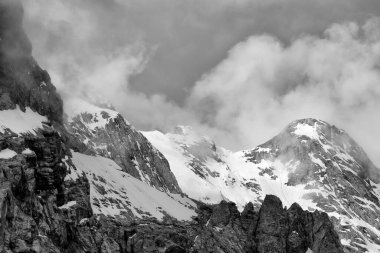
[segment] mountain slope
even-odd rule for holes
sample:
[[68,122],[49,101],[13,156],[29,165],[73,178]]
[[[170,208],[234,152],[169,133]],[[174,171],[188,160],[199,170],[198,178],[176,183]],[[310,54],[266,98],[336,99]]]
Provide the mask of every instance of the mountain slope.
[[[266,194],[276,194],[288,206],[295,202],[299,203],[304,209],[325,211],[331,216],[347,252],[380,252],[380,229],[379,218],[380,212],[379,199],[378,170],[366,155],[362,148],[343,131],[322,121],[311,119],[306,119],[293,122],[274,138],[252,150],[233,152],[217,147],[209,138],[198,136],[188,128],[183,127],[173,133],[163,134],[159,132],[144,132],[145,136],[167,157],[174,173],[178,179],[179,184],[183,191],[193,198],[211,203],[217,203],[222,199],[226,199],[236,202],[241,211],[247,201],[252,200],[256,206],[260,206]],[[197,187],[193,187],[186,182],[196,182]]]
[[196,205],[193,201],[178,194],[167,193],[159,191],[152,187],[126,173],[113,161],[103,157],[95,156],[90,156],[74,152],[72,159],[74,167],[69,168],[71,173],[66,176],[65,181],[75,180],[84,173],[90,182],[90,196],[92,208],[95,215],[107,215],[114,216],[131,220],[152,217],[161,220],[166,216],[170,216],[179,220],[191,220],[192,216],[196,215],[195,211]]
[[[232,171],[226,160],[233,154],[227,150],[215,146],[211,139],[207,137],[197,135],[191,128],[183,126],[177,126],[173,132],[165,135],[157,131],[143,133],[150,141],[150,142],[162,152],[169,161],[171,169],[176,177],[182,190],[192,198],[208,203],[217,203],[223,200],[230,200],[236,202],[240,210],[250,201],[256,199],[258,195],[255,191],[251,189],[250,184],[243,185],[244,180],[237,174]],[[241,159],[237,161],[241,162]]]
[[156,149],[149,142],[142,134],[137,131],[117,112],[113,110],[99,107],[77,99],[72,101],[65,107],[69,108],[70,114],[66,125],[69,132],[72,133],[79,142],[84,143],[87,149],[92,153],[112,159],[126,172],[138,179],[159,190],[174,193],[180,193],[181,191],[165,157]]

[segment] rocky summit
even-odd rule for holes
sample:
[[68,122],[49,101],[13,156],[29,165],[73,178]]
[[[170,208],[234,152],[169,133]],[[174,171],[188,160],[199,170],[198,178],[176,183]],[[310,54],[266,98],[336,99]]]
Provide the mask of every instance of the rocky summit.
[[85,144],[85,152],[91,152],[98,155],[112,159],[126,172],[136,178],[162,191],[166,191],[174,193],[179,193],[181,192],[176,179],[170,169],[169,164],[165,157],[155,148],[151,144],[141,133],[137,131],[117,112],[111,109],[103,108],[81,101],[76,100],[71,102],[71,107],[82,108],[73,112],[68,119],[67,128],[81,143]]
[[0,0],[0,252],[71,253],[193,252],[305,253],[380,252],[379,198],[380,194],[378,170],[359,145],[342,130],[318,120],[306,119],[293,122],[274,138],[252,150],[233,152],[217,146],[210,138],[198,134],[189,127],[179,126],[172,133],[150,132],[139,132],[113,108],[73,99],[64,106],[46,70],[41,69],[32,56],[32,47],[22,27],[23,8],[18,0]]

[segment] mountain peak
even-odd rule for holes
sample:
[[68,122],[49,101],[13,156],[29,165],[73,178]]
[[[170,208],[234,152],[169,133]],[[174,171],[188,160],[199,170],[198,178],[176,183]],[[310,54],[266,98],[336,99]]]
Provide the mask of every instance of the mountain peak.
[[170,132],[167,134],[171,137],[170,138],[183,145],[190,146],[206,145],[207,146],[215,146],[215,144],[213,140],[209,137],[205,135],[203,135],[199,133],[190,126],[180,125],[178,125]]
[[[111,119],[116,119],[120,115],[117,111],[95,105],[83,100],[79,99],[72,99],[65,103],[65,110],[68,116],[68,119],[71,123],[76,117],[80,117],[82,122],[87,125],[89,129],[94,130],[98,127],[99,128],[103,128],[109,123]],[[128,126],[129,122],[125,121]]]
[[332,134],[336,135],[340,135],[345,133],[345,131],[334,126],[324,121],[311,118],[305,118],[307,119],[302,119],[294,121],[287,126],[286,131],[295,135],[299,136],[308,137],[308,138],[317,140],[324,136],[329,136]]

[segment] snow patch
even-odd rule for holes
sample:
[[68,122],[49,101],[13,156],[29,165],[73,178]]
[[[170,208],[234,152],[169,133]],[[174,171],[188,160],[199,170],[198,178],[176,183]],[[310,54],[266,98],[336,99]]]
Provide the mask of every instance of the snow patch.
[[59,207],[59,209],[69,209],[78,203],[75,201],[70,201],[65,204]]
[[294,131],[292,132],[295,134],[301,136],[306,136],[310,138],[310,139],[314,139],[318,140],[319,139],[319,135],[317,130],[317,126],[315,124],[312,126],[308,124],[306,124],[298,123],[296,126]]
[[8,149],[1,150],[0,153],[0,159],[10,159],[17,155],[17,153],[16,152],[12,150],[7,148]]
[[17,108],[13,110],[6,110],[0,111],[0,133],[4,133],[6,129],[10,129],[13,132],[18,134],[23,133],[30,132],[36,129],[43,127],[42,122],[46,122],[48,121],[46,117],[39,114],[33,111],[28,107],[25,110],[25,112],[21,111],[17,105]]
[[36,153],[28,148],[22,151],[23,156],[24,155],[32,155]]

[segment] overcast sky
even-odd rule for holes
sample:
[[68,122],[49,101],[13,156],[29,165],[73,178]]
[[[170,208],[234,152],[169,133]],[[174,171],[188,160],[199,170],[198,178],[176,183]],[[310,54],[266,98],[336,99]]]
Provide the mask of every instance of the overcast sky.
[[71,97],[80,97],[92,101],[110,102],[133,124],[139,129],[146,130],[156,129],[167,131],[179,124],[191,125],[198,130],[213,137],[218,144],[234,150],[251,148],[271,138],[293,120],[310,117],[322,119],[348,131],[365,149],[376,163],[380,166],[380,149],[378,145],[380,138],[380,71],[380,4],[379,0],[83,0],[23,0],[25,11],[25,28],[34,46],[34,54],[40,64],[49,71],[55,84],[68,104]]

